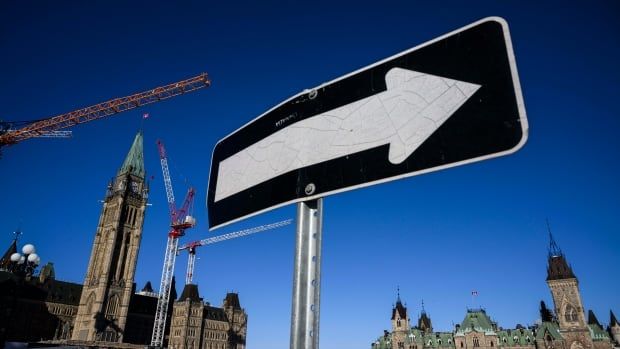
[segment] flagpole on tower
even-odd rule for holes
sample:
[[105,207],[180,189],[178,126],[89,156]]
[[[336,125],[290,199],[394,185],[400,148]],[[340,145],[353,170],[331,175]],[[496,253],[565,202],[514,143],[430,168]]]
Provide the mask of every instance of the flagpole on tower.
[[474,290],[472,290],[471,293],[472,301],[471,303],[472,309],[475,309],[475,297],[479,296],[478,295],[478,291]]

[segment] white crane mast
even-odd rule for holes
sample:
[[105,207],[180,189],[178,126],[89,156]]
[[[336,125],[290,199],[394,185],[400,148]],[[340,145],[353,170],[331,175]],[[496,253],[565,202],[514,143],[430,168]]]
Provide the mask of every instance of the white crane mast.
[[194,189],[190,188],[181,209],[177,210],[170,176],[165,148],[162,142],[158,141],[158,145],[163,176],[171,219],[171,230],[168,234],[164,261],[156,311],[151,342],[151,347],[162,347],[169,304],[169,300],[175,263],[179,241],[179,237],[184,235],[186,229],[192,228],[195,224],[195,219],[190,215],[186,215],[193,201],[194,193]]

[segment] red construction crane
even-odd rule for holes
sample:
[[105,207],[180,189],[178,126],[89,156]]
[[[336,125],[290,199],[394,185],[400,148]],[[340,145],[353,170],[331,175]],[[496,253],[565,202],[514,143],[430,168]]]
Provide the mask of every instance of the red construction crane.
[[41,120],[35,121],[17,129],[12,129],[12,122],[2,122],[0,119],[0,148],[4,146],[16,143],[34,137],[67,137],[68,133],[58,132],[58,130],[66,128],[82,123],[109,116],[182,94],[210,86],[211,82],[207,74],[203,73],[195,77],[177,82],[125,97],[115,99],[77,110],[64,114]]
[[174,194],[168,166],[168,162],[165,147],[159,139],[157,142],[169,209],[171,220],[171,229],[168,236],[160,286],[152,336],[151,346],[156,347],[161,347],[163,343],[164,333],[169,301],[175,262],[176,258],[179,238],[185,234],[185,230],[193,227],[196,223],[195,219],[190,213],[193,203],[195,191],[190,186],[183,204],[180,209],[176,209]]

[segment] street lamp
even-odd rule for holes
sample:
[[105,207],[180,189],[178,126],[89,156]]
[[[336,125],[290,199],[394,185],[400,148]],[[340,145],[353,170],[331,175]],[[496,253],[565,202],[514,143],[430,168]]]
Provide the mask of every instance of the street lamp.
[[32,276],[40,262],[40,257],[36,253],[35,245],[27,244],[22,247],[22,254],[18,253],[13,253],[10,257],[11,262],[9,266],[10,271],[17,275],[26,276]]

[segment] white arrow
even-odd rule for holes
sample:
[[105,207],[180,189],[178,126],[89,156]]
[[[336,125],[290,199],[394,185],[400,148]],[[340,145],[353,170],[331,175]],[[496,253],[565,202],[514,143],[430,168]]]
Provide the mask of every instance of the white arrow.
[[273,134],[220,162],[214,201],[218,201],[285,173],[390,143],[388,158],[391,163],[398,164],[406,159],[479,89],[481,85],[460,81],[399,68],[392,68],[385,76],[387,90],[377,94],[295,123]]

